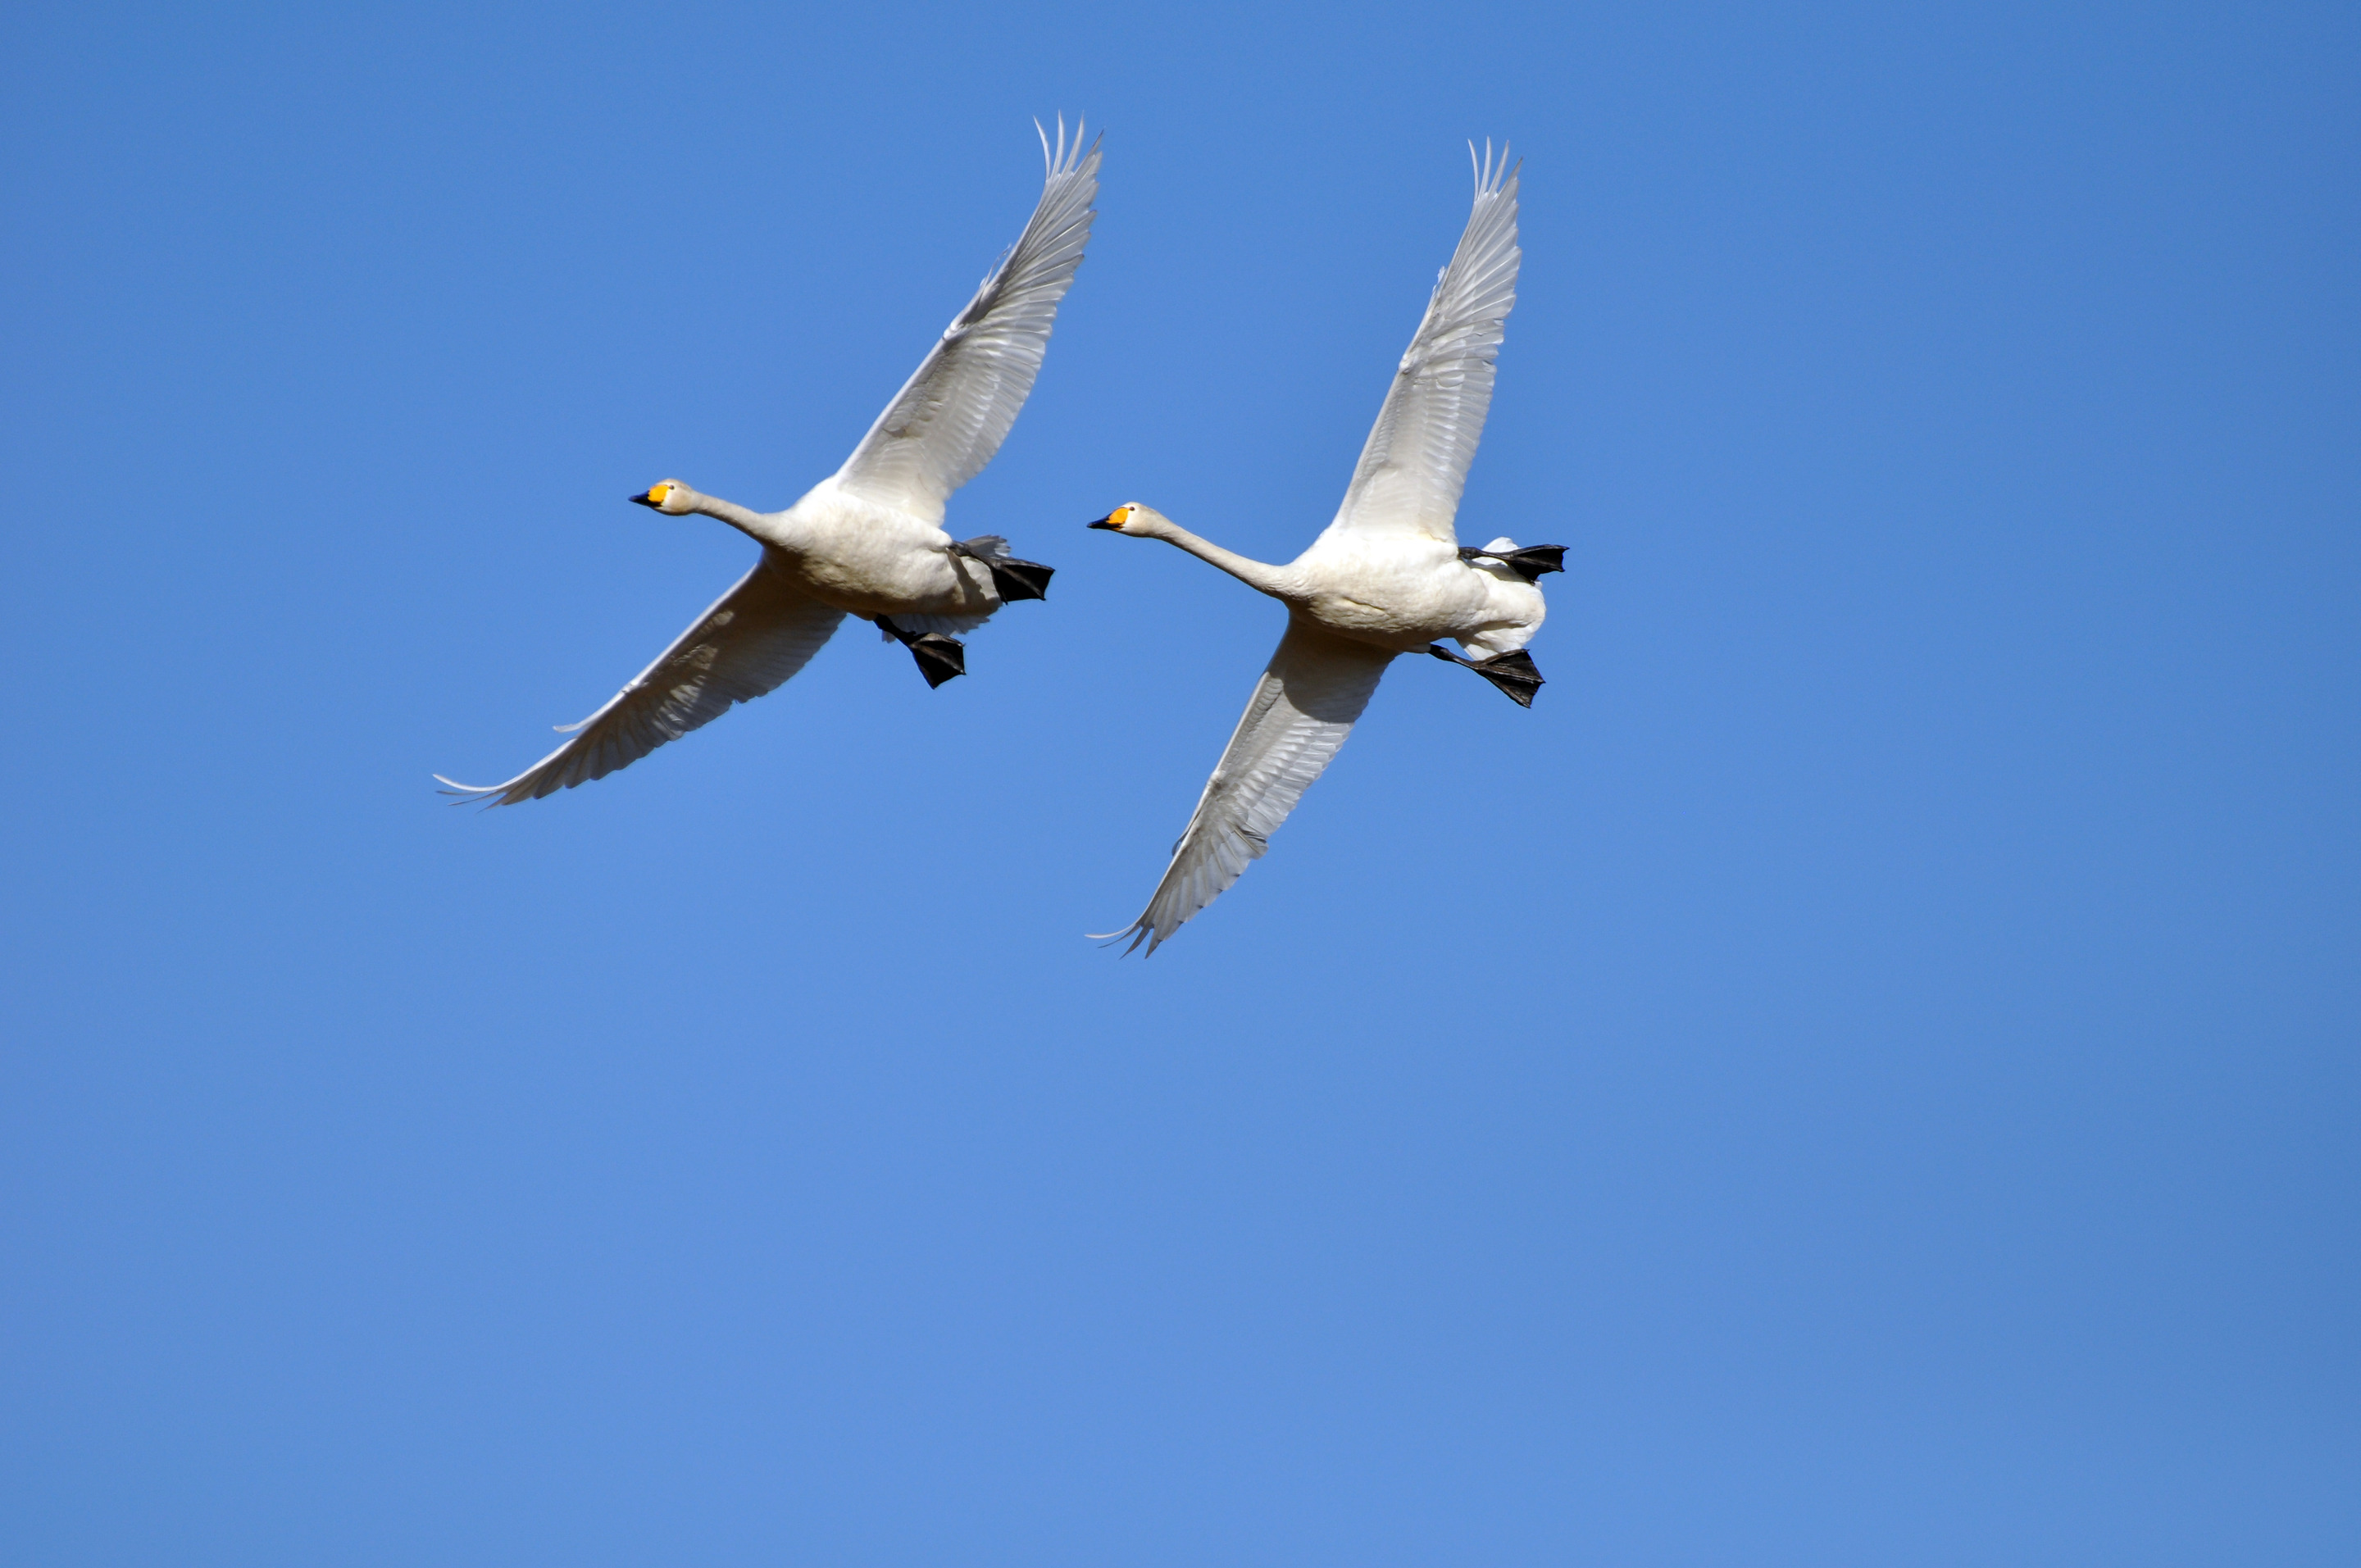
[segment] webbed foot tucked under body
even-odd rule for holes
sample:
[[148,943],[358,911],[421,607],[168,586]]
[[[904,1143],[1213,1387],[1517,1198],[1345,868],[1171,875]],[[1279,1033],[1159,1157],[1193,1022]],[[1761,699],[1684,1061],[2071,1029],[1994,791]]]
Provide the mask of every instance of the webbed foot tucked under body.
[[1521,707],[1530,708],[1540,686],[1546,683],[1529,654],[1521,649],[1483,661],[1473,660],[1432,643],[1425,651],[1434,657],[1467,667],[1482,675]]
[[964,674],[964,644],[940,632],[913,633],[903,630],[888,617],[879,615],[873,620],[889,637],[908,648],[931,690],[950,680]]
[[1055,569],[1038,563],[1016,559],[1009,554],[1006,541],[999,535],[986,535],[952,544],[952,554],[982,562],[990,574],[999,598],[1005,602],[1046,598],[1048,587]]
[[[1541,545],[1521,548],[1510,547],[1499,552],[1492,545],[1483,548],[1461,547],[1456,554],[1461,560],[1469,562],[1498,561],[1528,583],[1536,582],[1541,575],[1564,572],[1563,559],[1566,547],[1560,545]],[[1498,545],[1509,546],[1509,541],[1495,542]]]
[[1092,225],[1101,154],[1077,133],[1070,146],[1060,121],[1055,148],[1044,135],[1045,186],[1023,234],[936,343],[841,468],[785,510],[763,514],[665,479],[630,499],[670,517],[697,513],[730,523],[763,546],[754,566],[637,677],[588,719],[567,728],[573,738],[525,772],[500,784],[469,787],[437,776],[450,793],[502,806],[541,797],[606,775],[787,681],[815,655],[847,614],[871,620],[910,651],[932,687],[964,673],[964,648],[956,640],[1012,601],[1044,598],[1051,568],[1013,558],[997,535],[955,543],[942,527],[947,499],[987,464],[1005,438],[1038,376],[1057,310],[1082,259]]

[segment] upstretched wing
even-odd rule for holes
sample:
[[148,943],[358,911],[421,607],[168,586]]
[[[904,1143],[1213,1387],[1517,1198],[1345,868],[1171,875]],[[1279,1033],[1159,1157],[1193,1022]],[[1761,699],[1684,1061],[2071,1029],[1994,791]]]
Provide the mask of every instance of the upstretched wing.
[[574,737],[523,773],[500,784],[470,787],[436,775],[451,794],[500,805],[521,803],[602,777],[716,718],[734,704],[769,693],[801,669],[833,633],[843,613],[806,596],[767,555],[612,699],[573,729]]
[[1505,320],[1513,305],[1521,253],[1517,241],[1518,178],[1504,151],[1497,167],[1490,162],[1488,143],[1486,164],[1479,169],[1471,217],[1395,377],[1330,532],[1368,535],[1419,535],[1455,544],[1453,521],[1488,410]]
[[1060,120],[1057,148],[1045,148],[1049,170],[1044,191],[1022,236],[879,418],[836,477],[843,488],[939,523],[949,495],[978,473],[998,450],[1028,395],[1042,361],[1057,310],[1083,258],[1093,219],[1101,155],[1095,144],[1084,154],[1080,124],[1069,148]]
[[1249,861],[1265,854],[1268,839],[1336,753],[1370,698],[1393,654],[1293,621],[1280,642],[1205,789],[1148,907],[1129,927],[1104,939],[1132,938],[1130,952],[1145,938],[1148,953],[1236,881]]

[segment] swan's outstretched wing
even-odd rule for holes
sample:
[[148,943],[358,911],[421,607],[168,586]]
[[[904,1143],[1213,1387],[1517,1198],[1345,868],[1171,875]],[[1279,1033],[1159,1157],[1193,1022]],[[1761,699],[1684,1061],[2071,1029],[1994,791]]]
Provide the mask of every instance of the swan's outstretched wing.
[[1518,177],[1504,154],[1493,166],[1488,146],[1485,164],[1478,170],[1472,214],[1454,257],[1441,276],[1425,315],[1400,364],[1355,472],[1350,487],[1329,532],[1366,535],[1411,534],[1455,544],[1453,520],[1488,409],[1504,323],[1514,302],[1521,252],[1517,243]]
[[1149,952],[1235,882],[1250,861],[1265,854],[1268,839],[1337,752],[1376,688],[1393,653],[1336,637],[1301,621],[1294,621],[1278,647],[1216,768],[1147,909],[1131,927],[1104,939],[1132,937],[1131,951],[1147,939]]
[[871,499],[939,523],[947,498],[987,465],[1012,426],[1038,376],[1056,312],[1082,259],[1092,224],[1101,154],[1095,145],[1084,153],[1080,125],[1069,148],[1060,120],[1057,148],[1043,147],[1049,167],[1044,190],[1026,230],[876,422],[836,477],[842,487]]
[[766,556],[620,692],[575,729],[572,739],[518,777],[491,786],[467,786],[436,775],[451,793],[500,805],[515,804],[602,777],[716,718],[734,704],[769,693],[801,669],[834,632],[843,612],[808,598]]

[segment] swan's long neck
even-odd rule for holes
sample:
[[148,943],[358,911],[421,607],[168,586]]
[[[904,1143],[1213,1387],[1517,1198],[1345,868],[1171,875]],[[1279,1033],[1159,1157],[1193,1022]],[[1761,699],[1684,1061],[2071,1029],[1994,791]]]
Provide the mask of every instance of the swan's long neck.
[[763,515],[742,506],[695,491],[690,510],[694,512],[712,517],[729,523],[758,540],[763,540],[763,528],[766,521]]
[[1283,599],[1291,598],[1296,585],[1295,574],[1289,568],[1272,565],[1244,557],[1200,537],[1165,518],[1160,520],[1154,535],[1220,568],[1259,591]]

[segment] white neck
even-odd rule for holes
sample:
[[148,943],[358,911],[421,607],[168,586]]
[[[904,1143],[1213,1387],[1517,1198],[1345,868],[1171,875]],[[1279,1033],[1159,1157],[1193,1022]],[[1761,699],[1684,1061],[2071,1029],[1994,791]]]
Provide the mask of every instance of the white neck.
[[760,541],[765,537],[762,531],[767,521],[763,515],[737,504],[691,490],[689,510],[725,521]]
[[1204,540],[1159,513],[1150,522],[1148,536],[1162,540],[1213,565],[1263,593],[1289,601],[1299,597],[1297,575],[1290,568],[1272,565],[1246,558]]

